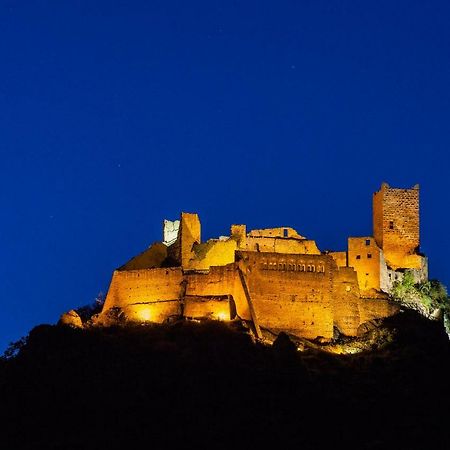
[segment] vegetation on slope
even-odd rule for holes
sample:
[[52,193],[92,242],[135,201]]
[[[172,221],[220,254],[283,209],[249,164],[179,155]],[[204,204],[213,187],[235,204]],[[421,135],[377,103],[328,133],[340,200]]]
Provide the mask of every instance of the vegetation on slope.
[[409,271],[405,271],[403,278],[395,282],[393,287],[392,294],[395,300],[410,308],[417,310],[426,317],[439,319],[443,317],[444,323],[447,333],[450,338],[450,299],[448,295],[446,287],[438,280],[432,280],[416,283],[413,274]]

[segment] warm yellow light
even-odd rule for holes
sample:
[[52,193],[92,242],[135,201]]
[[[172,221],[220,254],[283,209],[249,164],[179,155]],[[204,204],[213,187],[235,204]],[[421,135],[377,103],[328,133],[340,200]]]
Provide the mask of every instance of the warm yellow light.
[[224,312],[221,312],[217,314],[218,321],[219,320],[224,321],[228,320],[229,316]]
[[149,309],[142,309],[139,313],[139,319],[143,321],[150,321],[151,317],[151,313]]

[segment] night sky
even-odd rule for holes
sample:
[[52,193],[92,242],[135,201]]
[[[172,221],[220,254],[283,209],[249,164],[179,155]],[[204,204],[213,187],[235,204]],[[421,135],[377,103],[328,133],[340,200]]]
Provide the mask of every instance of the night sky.
[[0,351],[40,323],[55,323],[62,312],[92,302],[99,292],[106,292],[112,271],[161,237],[163,218],[176,219],[181,211],[200,213],[204,239],[229,233],[231,223],[246,223],[249,228],[292,226],[324,249],[345,250],[347,236],[372,235],[372,195],[384,180],[396,188],[421,184],[421,249],[429,256],[430,276],[450,285],[449,246],[450,54],[450,3],[446,1],[206,1],[71,1],[0,1],[0,248]]

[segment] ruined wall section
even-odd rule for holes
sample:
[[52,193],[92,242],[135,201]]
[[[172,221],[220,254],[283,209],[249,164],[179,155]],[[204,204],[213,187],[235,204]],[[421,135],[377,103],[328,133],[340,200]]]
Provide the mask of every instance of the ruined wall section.
[[338,267],[346,267],[348,266],[347,259],[347,253],[346,251],[342,251],[336,252],[338,251],[334,252],[328,252],[327,254],[331,256],[336,263]]
[[183,268],[189,266],[189,260],[195,257],[193,250],[194,244],[201,244],[201,226],[199,218],[197,214],[185,213],[181,213],[179,237],[180,245],[180,261]]
[[380,280],[382,253],[380,249],[377,245],[373,237],[368,236],[366,237],[350,237],[348,240],[348,265],[356,270],[360,290],[364,292],[366,296],[370,296],[370,290],[380,290]]
[[419,235],[419,186],[417,185],[411,189],[404,189],[392,188],[384,182],[381,188],[373,197],[373,214],[374,236],[377,243],[383,251],[387,263],[392,269],[401,268],[420,268],[421,262],[417,254],[420,242]]
[[164,245],[169,246],[174,243],[177,239],[180,226],[180,220],[171,221],[166,219],[163,222],[163,241]]
[[125,264],[118,269],[119,271],[130,270],[136,270],[154,268],[160,267],[167,257],[168,253],[167,246],[162,243],[157,242],[153,244],[146,250],[138,255],[134,257]]
[[235,258],[235,250],[238,248],[237,241],[233,239],[223,240],[211,239],[206,242],[201,244],[193,244],[193,250],[192,257],[189,261],[185,262],[184,269],[191,270],[206,270],[213,266],[220,266],[229,264],[234,262]]
[[248,237],[282,237],[286,238],[305,239],[304,237],[298,234],[296,230],[290,227],[278,227],[274,228],[270,228],[251,230],[248,235]]
[[108,292],[103,309],[102,314],[114,307],[122,308],[128,319],[133,320],[163,322],[170,316],[181,312],[180,302],[183,286],[183,274],[181,268],[158,268],[152,269],[125,271],[115,271]]
[[399,305],[386,299],[361,298],[359,301],[360,323],[362,324],[369,321],[376,319],[388,317],[393,315],[397,313],[400,309]]
[[212,296],[220,296],[231,295],[235,304],[237,313],[239,317],[245,320],[251,320],[251,317],[247,300],[238,273],[238,267],[236,263],[232,263],[224,266],[211,267],[208,272],[202,273],[187,273],[186,278],[187,282],[186,287],[186,296],[201,296],[205,297]]
[[230,236],[237,241],[237,244],[239,248],[246,248],[247,233],[246,232],[246,225],[242,224],[233,224],[231,227],[230,232]]
[[332,258],[326,255],[285,255],[273,253],[238,252],[239,263],[246,278],[250,294],[260,326],[271,330],[275,332],[284,331],[309,338],[320,336],[331,338],[333,334],[332,279],[336,266]]
[[223,296],[209,296],[205,297],[191,296],[186,296],[184,299],[184,317],[191,319],[198,319],[196,320],[207,319],[228,321],[234,319],[236,315],[236,308],[233,299],[230,295],[225,295]]
[[355,270],[350,267],[341,267],[334,272],[333,283],[333,310],[334,324],[342,334],[349,336],[356,336],[358,328],[360,324],[360,312],[359,308],[360,294],[357,275]]
[[247,236],[245,247],[240,247],[241,250],[260,252],[280,253],[291,254],[307,254],[318,255],[321,253],[314,240],[299,239],[278,237]]

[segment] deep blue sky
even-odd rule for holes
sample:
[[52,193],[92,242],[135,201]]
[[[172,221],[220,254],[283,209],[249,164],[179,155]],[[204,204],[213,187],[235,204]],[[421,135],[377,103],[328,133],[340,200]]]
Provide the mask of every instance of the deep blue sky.
[[383,180],[399,188],[421,183],[422,250],[429,255],[431,276],[450,284],[450,269],[446,259],[449,246],[450,54],[450,3],[446,1],[182,1],[0,1],[0,247],[0,299],[1,305],[0,350],[38,323],[54,323],[62,311],[92,302],[100,291],[106,292],[112,270],[161,237],[161,223],[164,218],[176,219],[181,210],[200,213],[205,238],[228,233],[230,223],[247,223],[248,227],[293,226],[324,249],[345,249],[347,236],[371,235],[371,196]]

